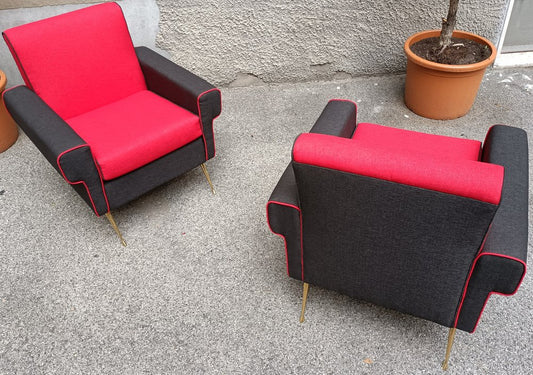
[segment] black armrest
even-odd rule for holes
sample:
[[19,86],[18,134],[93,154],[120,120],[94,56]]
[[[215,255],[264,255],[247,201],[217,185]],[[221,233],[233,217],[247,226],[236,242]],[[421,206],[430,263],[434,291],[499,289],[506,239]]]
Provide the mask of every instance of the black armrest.
[[298,198],[298,194],[292,163],[290,163],[283,174],[270,197],[267,206],[267,218],[269,227],[272,232],[284,238],[285,244],[287,267],[287,271],[290,277],[302,280],[301,255],[301,213]]
[[502,165],[505,169],[505,173],[500,206],[495,216],[490,230],[485,242],[484,251],[497,253],[519,259],[525,262],[527,258],[528,236],[528,202],[529,194],[528,185],[529,181],[528,148],[527,134],[523,129],[501,125],[495,125],[488,132],[483,148],[482,161]]
[[506,295],[514,294],[522,281],[526,271],[528,240],[528,186],[529,178],[527,133],[522,129],[501,125],[495,125],[489,130],[483,146],[482,161],[501,165],[505,167],[505,172],[500,205],[494,217],[485,240],[482,251],[477,257],[471,274],[467,282],[467,288],[464,299],[460,305],[460,314],[457,321],[457,328],[472,332],[475,328],[488,297],[494,292]]
[[[297,187],[292,162],[290,162],[271,195],[267,204],[267,218],[270,229],[275,233],[283,237],[285,242],[287,261],[287,271],[290,277],[302,280],[301,245],[301,213]],[[348,138],[352,136],[356,126],[356,116],[357,108],[355,103],[345,100],[331,100],[326,106],[310,132],[325,134]]]
[[[347,138],[351,137],[356,127],[356,117],[357,109],[356,104],[350,101],[334,99],[328,102],[328,103],[315,123],[310,132],[330,135]],[[291,161],[283,174],[273,192],[269,200],[287,203],[295,206],[299,206],[298,193]]]
[[81,192],[80,195],[89,202],[95,211],[99,215],[108,211],[107,203],[103,189],[103,183],[89,146],[84,140],[35,93],[25,86],[19,86],[4,92],[4,99],[6,107],[14,119],[30,139],[38,148],[52,166],[71,184],[84,184],[86,193]]
[[312,133],[318,133],[337,136],[347,138],[351,138],[356,128],[356,122],[357,108],[356,104],[350,101],[337,99],[332,99],[326,106],[310,131]]
[[208,158],[214,156],[214,139],[212,125],[213,120],[221,113],[221,100],[220,91],[206,81],[155,52],[147,47],[142,46],[135,48],[136,53],[143,72],[148,89],[184,108],[200,117],[208,152]]
[[6,107],[13,118],[35,144],[50,163],[58,170],[57,159],[60,154],[66,150],[85,144],[86,142],[35,93],[25,86],[19,86],[5,92],[4,97]]

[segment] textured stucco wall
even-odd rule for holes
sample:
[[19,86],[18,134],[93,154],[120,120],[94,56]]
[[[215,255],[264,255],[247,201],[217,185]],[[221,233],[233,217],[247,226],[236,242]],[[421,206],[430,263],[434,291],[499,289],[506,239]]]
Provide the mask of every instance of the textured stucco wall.
[[[320,1],[300,0],[287,1],[211,0],[198,1],[194,0],[157,0],[161,17],[157,45],[169,53],[172,60],[192,70],[217,85],[243,85],[261,82],[281,82],[339,78],[365,74],[376,74],[388,72],[402,72],[405,68],[405,60],[402,49],[405,39],[415,32],[425,29],[440,28],[440,21],[447,13],[448,0],[376,0],[324,0]],[[497,43],[502,29],[508,0],[493,0],[489,2],[476,0],[462,0],[458,16],[458,28],[477,33]]]

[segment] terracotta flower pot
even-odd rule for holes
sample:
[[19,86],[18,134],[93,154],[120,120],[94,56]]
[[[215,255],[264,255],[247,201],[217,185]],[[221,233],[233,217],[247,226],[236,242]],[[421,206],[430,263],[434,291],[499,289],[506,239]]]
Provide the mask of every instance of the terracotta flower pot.
[[17,140],[18,134],[18,128],[5,107],[4,102],[2,98],[2,94],[4,90],[7,83],[7,80],[4,72],[0,70],[0,152],[4,152],[6,150]]
[[494,60],[496,56],[496,48],[489,40],[471,33],[460,31],[454,31],[453,37],[469,39],[487,45],[492,50],[489,58],[478,63],[463,65],[450,65],[431,62],[416,55],[411,51],[411,45],[425,38],[436,37],[440,36],[440,30],[432,30],[417,33],[408,38],[404,45],[404,50],[407,57],[407,71],[405,87],[405,103],[410,110],[421,116],[434,119],[453,119],[463,116],[469,111],[475,100],[481,82],[486,69]]

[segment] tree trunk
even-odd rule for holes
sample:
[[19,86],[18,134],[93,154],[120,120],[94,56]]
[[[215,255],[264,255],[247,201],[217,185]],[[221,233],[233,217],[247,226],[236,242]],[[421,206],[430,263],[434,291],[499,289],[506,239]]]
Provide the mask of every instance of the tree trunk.
[[459,2],[461,0],[450,0],[449,8],[447,18],[442,20],[442,28],[440,36],[440,40],[439,43],[441,48],[440,50],[441,54],[451,43],[451,39],[456,23],[456,18]]

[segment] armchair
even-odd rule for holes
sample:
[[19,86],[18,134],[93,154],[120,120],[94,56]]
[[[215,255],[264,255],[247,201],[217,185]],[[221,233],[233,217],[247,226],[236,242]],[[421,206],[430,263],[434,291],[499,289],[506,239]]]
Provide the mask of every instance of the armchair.
[[427,134],[364,123],[356,124],[356,104],[346,101],[333,100],[329,102],[311,132],[298,136],[293,146],[292,159],[267,203],[267,219],[271,231],[284,238],[288,275],[305,283],[300,321],[303,322],[309,284],[329,289],[382,306],[429,320],[450,328],[443,369],[447,368],[456,328],[470,333],[475,330],[487,300],[493,293],[510,295],[516,292],[526,272],[528,236],[528,146],[526,133],[521,129],[499,125],[491,127],[482,146],[478,141]]
[[4,92],[5,104],[11,115],[49,162],[78,193],[98,216],[106,215],[124,245],[126,244],[110,212],[151,190],[200,165],[214,194],[215,192],[205,165],[206,161],[215,155],[213,121],[221,112],[220,92],[212,85],[146,47],[134,47],[121,9],[117,3],[104,3],[13,28],[2,33],[26,84]]

